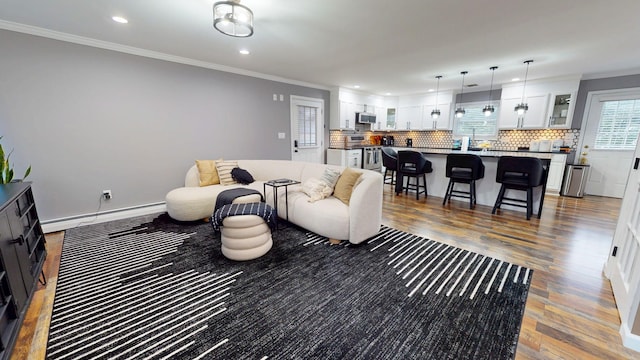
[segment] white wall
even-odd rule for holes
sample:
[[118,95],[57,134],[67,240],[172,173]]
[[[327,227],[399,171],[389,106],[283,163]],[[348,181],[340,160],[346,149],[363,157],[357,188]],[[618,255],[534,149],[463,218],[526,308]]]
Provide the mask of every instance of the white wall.
[[[12,158],[19,176],[30,163],[34,171],[27,180],[32,181],[39,215],[45,221],[95,213],[102,189],[112,189],[113,199],[103,204],[101,211],[162,202],[168,191],[183,184],[185,172],[197,159],[223,158],[227,159],[250,158],[290,159],[289,95],[323,98],[328,110],[330,95],[327,91],[146,58],[8,31],[0,29],[0,135],[4,136],[2,143],[6,149],[15,148]],[[273,93],[283,94],[285,102],[273,101]],[[277,132],[286,132],[286,140],[277,140]]]

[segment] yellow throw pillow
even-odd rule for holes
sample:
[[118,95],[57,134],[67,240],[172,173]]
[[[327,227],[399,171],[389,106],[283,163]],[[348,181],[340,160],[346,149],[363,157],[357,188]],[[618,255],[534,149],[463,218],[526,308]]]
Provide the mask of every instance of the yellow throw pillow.
[[347,205],[349,205],[350,199],[351,193],[352,195],[353,188],[360,177],[363,173],[350,169],[352,168],[346,168],[339,177],[335,186],[333,195]]
[[216,161],[222,161],[223,159],[221,158],[217,160],[196,160],[196,164],[198,169],[199,177],[199,186],[205,186],[219,184],[220,182],[216,165]]
[[220,184],[225,185],[231,185],[238,183],[232,178],[231,172],[234,168],[238,167],[237,161],[217,161],[216,166],[218,174],[220,180]]

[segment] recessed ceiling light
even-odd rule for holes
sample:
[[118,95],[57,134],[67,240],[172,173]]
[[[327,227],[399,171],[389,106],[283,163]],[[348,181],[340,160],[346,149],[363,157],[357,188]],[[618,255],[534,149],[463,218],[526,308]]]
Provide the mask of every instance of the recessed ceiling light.
[[118,16],[113,16],[112,19],[113,21],[124,24],[128,23],[128,20],[122,17]]
[[390,94],[392,93],[388,92],[384,94],[387,96],[392,95]]
[[361,88],[360,87],[360,85],[354,85],[353,87],[357,89]]
[[428,92],[433,92],[436,90],[434,89],[428,89]]
[[251,54],[250,53],[250,51],[246,49],[243,49],[239,50],[239,53],[245,55]]
[[512,81],[515,81],[513,82],[518,81],[521,79],[519,78],[513,78]]

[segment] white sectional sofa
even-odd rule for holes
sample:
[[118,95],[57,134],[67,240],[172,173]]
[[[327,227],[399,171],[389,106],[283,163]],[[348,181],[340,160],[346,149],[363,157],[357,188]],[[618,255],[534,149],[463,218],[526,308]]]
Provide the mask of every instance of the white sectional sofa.
[[[362,174],[353,189],[348,206],[333,196],[314,202],[309,202],[309,196],[303,192],[301,185],[291,185],[288,189],[288,218],[290,222],[320,235],[339,240],[347,240],[355,245],[378,233],[381,225],[383,183],[381,174],[370,170],[356,169]],[[330,167],[344,171],[341,167],[330,165],[282,160],[237,160],[238,167],[248,171],[256,181],[248,185],[235,184],[231,185],[217,185],[199,186],[199,177],[198,168],[194,165],[188,171],[185,178],[185,186],[171,191],[166,195],[166,205],[169,216],[180,221],[193,221],[207,218],[212,215],[217,196],[221,191],[239,187],[246,187],[263,193],[263,183],[269,180],[286,178],[303,182],[311,178],[321,178],[326,168]],[[278,191],[278,213],[281,218],[285,218],[285,190],[281,187]],[[267,185],[265,197],[267,203],[273,206],[273,188]]]

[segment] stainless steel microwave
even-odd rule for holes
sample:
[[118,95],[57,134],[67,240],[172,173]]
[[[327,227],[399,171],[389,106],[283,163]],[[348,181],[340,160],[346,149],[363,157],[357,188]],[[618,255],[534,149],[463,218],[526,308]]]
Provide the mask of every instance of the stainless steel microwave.
[[365,123],[369,124],[376,123],[376,115],[372,113],[360,112],[356,112],[356,122],[359,123]]

